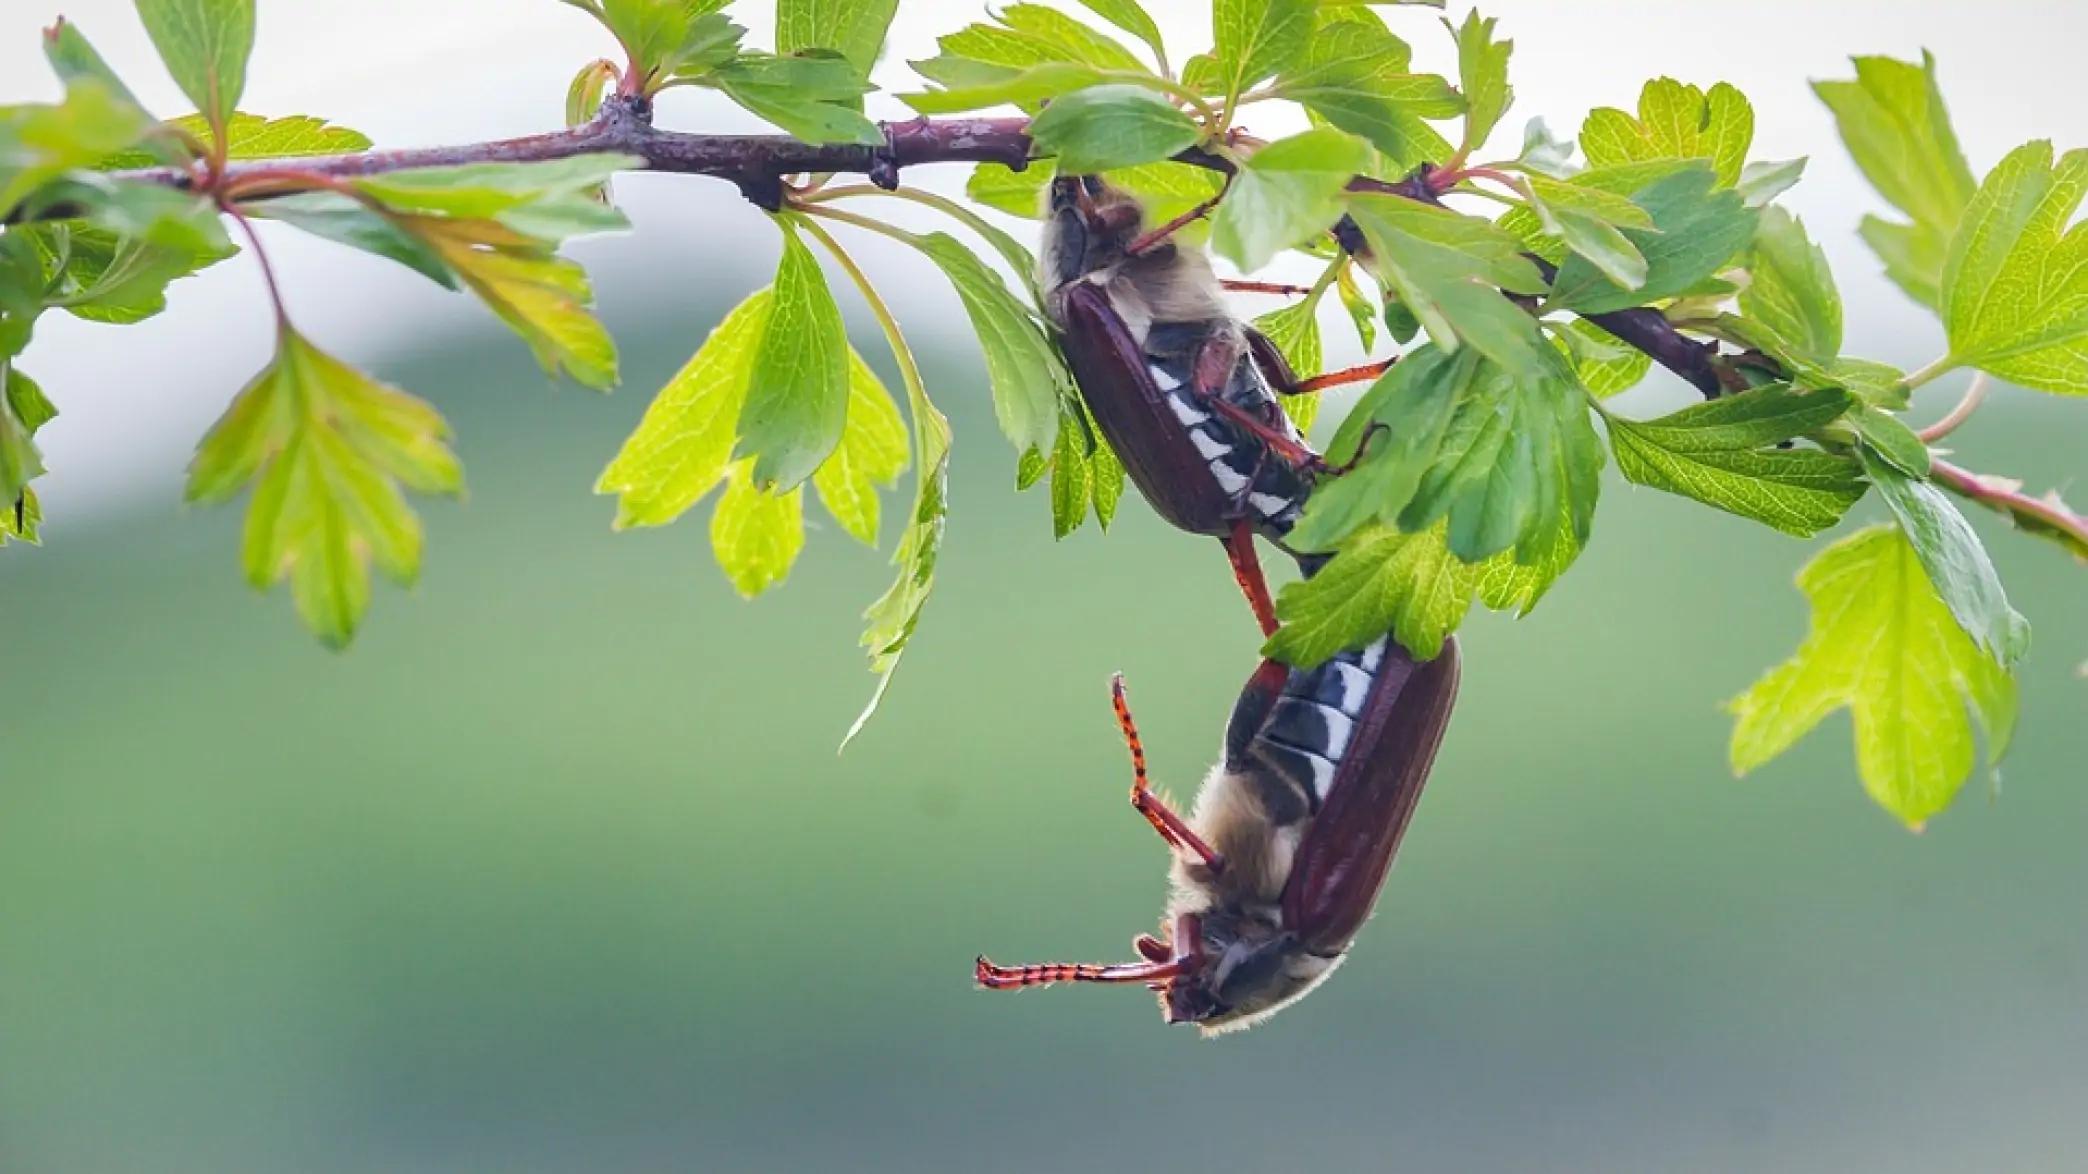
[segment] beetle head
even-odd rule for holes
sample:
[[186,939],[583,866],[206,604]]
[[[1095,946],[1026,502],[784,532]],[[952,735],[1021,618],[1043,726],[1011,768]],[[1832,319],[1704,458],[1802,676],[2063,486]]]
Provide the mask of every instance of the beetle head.
[[1175,923],[1178,940],[1187,928],[1190,936],[1169,952],[1178,956],[1176,973],[1159,989],[1163,1017],[1171,1024],[1194,1024],[1202,1034],[1213,1035],[1250,1026],[1304,995],[1330,972],[1340,959],[1309,954],[1275,917],[1248,911],[1217,909],[1179,916]]
[[1128,247],[1140,234],[1144,218],[1143,210],[1134,197],[1094,176],[1059,176],[1048,185],[1045,198],[1045,224],[1040,255],[1040,284],[1051,291],[1093,274],[1110,270],[1126,260]]

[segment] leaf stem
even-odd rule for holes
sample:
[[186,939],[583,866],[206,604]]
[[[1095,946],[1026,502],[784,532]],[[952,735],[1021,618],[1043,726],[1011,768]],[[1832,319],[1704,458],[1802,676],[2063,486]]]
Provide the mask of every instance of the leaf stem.
[[2062,504],[2030,496],[2013,487],[1982,476],[1940,459],[1932,459],[1932,479],[1963,497],[2010,516],[2022,529],[2022,519],[2065,535],[2078,557],[2088,562],[2088,518],[2074,513]]
[[865,183],[824,189],[797,199],[798,204],[819,204],[835,199],[868,196],[879,196],[905,200],[943,212],[980,235],[990,237],[998,230],[977,213],[957,202],[939,194],[912,187],[886,189]]
[[[793,205],[808,219],[806,227],[825,243],[831,244],[832,237],[810,222],[810,218],[825,218],[874,232],[918,249],[923,247],[922,238],[888,223],[840,208],[819,204]],[[837,260],[841,260],[861,285],[865,280],[844,255],[837,254]]]
[[238,225],[248,240],[262,274],[267,292],[273,307],[279,331],[288,331],[290,327],[282,289],[272,263],[251,221],[244,213],[225,202],[221,202],[220,209]]
[[1952,355],[1947,353],[1930,363],[1902,377],[1899,383],[1900,388],[1911,391],[1923,386],[1956,368],[1959,364]]
[[1931,444],[1948,436],[1967,421],[1982,405],[1990,390],[1991,380],[1985,371],[1975,371],[1964,395],[1945,417],[1917,433],[1923,442]]

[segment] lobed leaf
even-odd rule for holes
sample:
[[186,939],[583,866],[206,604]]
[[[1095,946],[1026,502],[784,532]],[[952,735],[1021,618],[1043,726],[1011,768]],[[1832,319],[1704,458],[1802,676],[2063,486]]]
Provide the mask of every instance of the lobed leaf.
[[[1062,540],[1079,529],[1085,520],[1092,497],[1090,478],[1090,463],[1077,421],[1063,418],[1058,425],[1050,469],[1050,494],[1055,538]],[[1098,442],[1095,447],[1098,451],[1107,445]]]
[[1842,303],[1825,253],[1810,241],[1800,220],[1783,210],[1771,207],[1760,212],[1748,266],[1750,281],[1738,296],[1739,308],[1753,329],[1751,337],[1766,335],[1766,350],[1789,366],[1802,364],[1816,371],[1825,371],[1839,358],[1843,339]]
[[1369,256],[1361,259],[1416,317],[1438,347],[1451,351],[1466,342],[1513,373],[1541,373],[1549,348],[1541,340],[1533,318],[1502,293],[1539,294],[1549,288],[1534,265],[1522,253],[1521,243],[1487,221],[1397,197],[1374,194],[1350,194],[1349,211],[1369,244]]
[[1213,54],[1218,80],[1229,103],[1255,84],[1281,73],[1304,53],[1314,31],[1315,0],[1213,0],[1212,20],[1215,45]]
[[2049,142],[2034,142],[2014,150],[1995,167],[1966,208],[1942,271],[1940,307],[1954,360],[2027,387],[2062,394],[2088,395],[2088,225],[2070,224],[2088,190],[2088,149],[2070,151],[2054,162]]
[[1927,481],[1911,478],[1890,464],[1872,459],[1866,452],[1863,467],[1894,516],[1937,594],[1968,637],[2002,669],[2011,670],[2029,650],[2030,632],[2028,622],[2010,606],[1997,572],[1976,533],[1948,497]]
[[1999,762],[2011,740],[2017,712],[2016,682],[1966,636],[1930,583],[1912,543],[1894,526],[1864,530],[1822,551],[1797,577],[1812,606],[1812,629],[1791,660],[1772,670],[1730,705],[1736,719],[1730,754],[1735,773],[1745,774],[1776,758],[1838,707],[1852,713],[1858,767],[1866,789],[1875,801],[1915,829],[1946,807],[1976,763],[1975,720],[1985,735],[1989,762]]
[[1161,32],[1153,18],[1136,0],[1080,0],[1082,5],[1111,24],[1137,38],[1151,49],[1157,62],[1164,62],[1167,56]]
[[1684,496],[1798,537],[1808,537],[1834,526],[1866,492],[1854,460],[1816,449],[1778,449],[1777,445],[1807,435],[1842,417],[1851,408],[1851,396],[1838,389],[1804,392],[1773,385],[1710,401],[1653,421],[1607,420],[1620,472],[1634,483]]
[[[1309,297],[1256,318],[1253,325],[1275,345],[1299,379],[1307,379],[1320,374],[1324,370],[1323,343],[1317,316],[1317,301]],[[1280,402],[1301,435],[1308,434],[1320,411],[1322,392],[1280,397]]]
[[1316,129],[1273,142],[1253,153],[1239,169],[1215,216],[1210,242],[1218,253],[1247,272],[1262,268],[1279,253],[1324,234],[1344,213],[1343,195],[1348,181],[1369,166],[1368,147],[1361,141],[1337,129]]
[[727,472],[725,489],[714,508],[709,534],[715,558],[731,584],[742,597],[752,599],[784,581],[804,545],[802,485],[773,495],[756,486],[746,461],[736,461]]
[[1708,91],[1666,77],[1647,82],[1641,92],[1637,117],[1608,106],[1591,111],[1583,125],[1579,143],[1591,167],[1602,167],[1634,162],[1701,159],[1709,160],[1720,188],[1730,188],[1739,184],[1754,128],[1753,110],[1743,94],[1727,83],[1718,83]]
[[1067,174],[1083,174],[1162,161],[1196,144],[1203,134],[1195,122],[1156,91],[1135,85],[1094,86],[1060,97],[1030,122],[1028,130],[1038,153],[1057,156],[1057,170]]
[[1460,625],[1473,600],[1480,572],[1449,553],[1442,523],[1420,533],[1405,533],[1394,527],[1374,524],[1347,540],[1332,560],[1313,577],[1284,585],[1275,603],[1282,625],[1263,647],[1263,655],[1301,668],[1311,668],[1344,651],[1367,644],[1389,631],[1420,660],[1439,655],[1445,638]]
[[851,349],[849,355],[849,402],[847,427],[835,452],[815,471],[812,481],[823,505],[847,533],[874,549],[877,545],[881,511],[877,486],[892,487],[908,465],[909,449],[905,423],[889,392],[861,356]]
[[867,76],[879,57],[899,0],[779,0],[776,11],[776,45],[778,52],[787,54],[809,49],[830,49],[840,53],[858,73]]
[[299,616],[322,642],[337,649],[349,643],[369,602],[371,563],[400,584],[412,584],[418,573],[423,539],[419,521],[407,504],[402,489],[453,496],[462,493],[462,470],[448,446],[448,427],[429,405],[365,375],[318,349],[286,325],[281,329],[274,360],[243,390],[199,446],[190,467],[187,494],[190,501],[220,502],[252,486],[242,546],[242,564],[249,583],[262,591],[288,577]]
[[1513,101],[1513,91],[1508,79],[1508,65],[1514,42],[1494,39],[1495,18],[1481,18],[1476,10],[1469,13],[1462,25],[1450,26],[1458,46],[1459,76],[1467,107],[1461,151],[1466,156],[1482,147]]
[[[1658,178],[1631,193],[1631,201],[1646,211],[1654,223],[1653,229],[1621,229],[1622,234],[1642,254],[1646,267],[1645,281],[1635,289],[1624,287],[1582,255],[1569,256],[1560,267],[1547,305],[1586,315],[1630,308],[1686,293],[1713,275],[1745,247],[1753,237],[1757,215],[1734,190],[1715,188],[1716,176],[1698,164]],[[1592,176],[1584,173],[1579,182],[1588,185]]]

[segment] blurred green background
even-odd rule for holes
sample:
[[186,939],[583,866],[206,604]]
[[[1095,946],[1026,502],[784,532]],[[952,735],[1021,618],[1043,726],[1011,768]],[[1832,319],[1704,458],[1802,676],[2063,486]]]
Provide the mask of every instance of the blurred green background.
[[[936,597],[882,715],[845,758],[833,748],[872,685],[855,646],[858,612],[886,583],[885,559],[820,528],[788,586],[754,605],[736,599],[708,560],[705,508],[670,530],[613,535],[592,477],[722,304],[622,324],[630,389],[606,401],[549,388],[518,347],[476,334],[382,366],[452,416],[473,482],[469,504],[432,506],[426,579],[410,595],[384,589],[354,650],[333,658],[236,577],[236,510],[178,512],[170,502],[0,554],[0,598],[10,619],[0,686],[0,1165],[9,1174],[306,1172],[1214,1169],[2052,1171],[2088,1169],[2088,681],[2088,572],[1985,523],[2018,606],[2038,624],[2019,742],[1998,798],[1980,781],[1921,837],[1904,833],[1859,790],[1844,716],[1755,779],[1728,776],[1719,706],[1803,636],[1799,543],[1612,480],[1590,555],[1530,619],[1474,618],[1462,705],[1379,914],[1337,981],[1261,1030],[1211,1043],[1163,1025],[1145,993],[1077,988],[1004,997],[970,990],[971,958],[1117,960],[1159,914],[1165,854],[1123,801],[1129,771],[1106,707],[1106,675],[1125,670],[1159,778],[1184,792],[1200,777],[1253,656],[1254,636],[1215,543],[1166,532],[1135,502],[1114,533],[1053,544],[1042,494],[1018,497],[970,354],[931,354],[931,380],[958,427],[949,541]],[[2046,485],[2088,469],[2083,408],[2008,394],[1960,435],[1970,463]]]

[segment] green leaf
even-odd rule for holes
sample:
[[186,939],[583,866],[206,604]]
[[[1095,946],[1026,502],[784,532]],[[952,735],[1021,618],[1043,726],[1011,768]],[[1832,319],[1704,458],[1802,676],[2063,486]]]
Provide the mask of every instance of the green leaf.
[[[232,112],[226,130],[227,158],[236,159],[312,157],[363,152],[371,148],[373,142],[359,132],[311,116],[295,115],[272,119],[249,113]],[[207,146],[215,144],[215,132],[201,114],[192,114],[169,120],[161,125],[193,136]],[[136,149],[100,161],[101,168],[114,169],[151,166],[159,160],[154,150]]]
[[1513,47],[1513,41],[1496,41],[1493,34],[1497,21],[1492,18],[1482,18],[1473,10],[1460,26],[1451,26],[1458,45],[1460,83],[1468,105],[1462,150],[1467,155],[1483,146],[1494,128],[1512,104],[1513,92],[1508,80],[1508,64]]
[[1924,480],[1930,476],[1932,469],[1932,454],[1920,435],[1896,416],[1861,399],[1853,405],[1847,421],[1861,438],[1870,455],[1878,456],[1903,473]]
[[1530,192],[1529,209],[1536,214],[1544,231],[1560,238],[1569,249],[1595,266],[1600,272],[1628,290],[1643,287],[1649,274],[1648,262],[1634,243],[1620,230],[1620,224],[1648,230],[1654,227],[1650,216],[1627,198],[1533,174],[1525,178]]
[[279,220],[318,237],[354,247],[404,265],[452,291],[460,289],[459,281],[439,254],[394,221],[347,196],[331,192],[311,192],[256,202],[248,211],[248,215]]
[[1575,373],[1584,388],[1597,399],[1607,399],[1637,386],[1651,370],[1651,358],[1646,353],[1624,343],[1599,326],[1583,318],[1575,318],[1554,336],[1573,364]]
[[61,240],[66,269],[54,277],[45,294],[46,305],[64,309],[84,320],[127,325],[150,317],[166,308],[166,288],[174,281],[193,274],[232,255],[232,249],[200,251],[178,245],[165,247],[81,223],[47,225],[52,240]]
[[947,466],[951,435],[947,420],[929,399],[904,338],[892,330],[887,335],[905,379],[913,428],[913,446],[918,455],[916,492],[909,521],[893,560],[900,572],[892,585],[865,613],[867,625],[861,641],[869,650],[872,671],[880,677],[874,693],[843,739],[843,750],[862,730],[880,704],[917,625],[922,608],[932,590],[947,517]]
[[1845,415],[1852,400],[1839,389],[1803,392],[1773,385],[1696,405],[1658,420],[1640,422],[1610,416],[1608,423],[1619,470],[1634,483],[1685,496],[1798,537],[1808,537],[1834,526],[1865,492],[1855,461],[1816,449],[1776,449],[1776,445],[1806,435]]
[[1392,521],[1413,497],[1421,477],[1432,464],[1449,424],[1476,377],[1480,359],[1468,349],[1450,353],[1428,343],[1405,355],[1357,401],[1327,449],[1329,459],[1338,464],[1355,460],[1360,445],[1370,436],[1368,457],[1342,476],[1317,486],[1288,542],[1301,551],[1336,550],[1347,537],[1379,518],[1382,509]]
[[1069,58],[1104,70],[1138,73],[1150,72],[1139,59],[1114,40],[1089,28],[1077,19],[1050,7],[1032,3],[1015,3],[996,13],[998,19],[1015,30],[1056,46],[1068,54]]
[[643,167],[642,158],[624,154],[598,153],[545,162],[518,163],[496,162],[392,172],[355,179],[355,186],[393,212],[497,220],[515,230],[537,236],[538,219],[556,219],[555,213],[569,211],[591,230],[599,223],[622,224],[588,198],[593,189],[619,171]]
[[1889,276],[1920,303],[1936,307],[1938,278],[1951,237],[1977,186],[1957,142],[1935,75],[1935,59],[1925,52],[1919,65],[1883,57],[1855,57],[1856,79],[1814,82],[1814,91],[1834,114],[1841,137],[1861,171],[1877,191],[1912,220],[1911,226],[1869,217],[1865,219],[1861,233],[1886,262]]
[[776,48],[782,54],[817,48],[839,51],[858,73],[866,76],[877,61],[899,0],[779,0],[777,7]]
[[499,221],[428,216],[400,216],[393,220],[436,254],[471,291],[526,342],[547,372],[564,372],[584,387],[605,391],[617,383],[617,354],[613,340],[588,310],[593,294],[584,270],[529,237],[512,232]]
[[568,84],[565,107],[565,125],[570,128],[582,126],[596,118],[599,114],[609,85],[617,79],[618,69],[615,63],[606,59],[598,59],[583,67]]
[[2012,669],[2029,650],[2030,626],[2009,604],[1998,575],[1978,537],[1950,499],[1930,483],[1910,478],[1888,463],[1865,458],[1864,467],[1911,544],[1933,588],[1966,634],[2003,669]]
[[1156,60],[1164,62],[1166,54],[1161,32],[1154,20],[1135,0],[1080,0],[1082,5],[1111,24],[1135,37],[1151,48]]
[[31,193],[75,169],[88,168],[134,144],[148,127],[143,111],[93,78],[78,78],[68,84],[63,102],[55,105],[32,104],[0,107],[0,215],[13,210]]
[[1315,0],[1213,0],[1214,56],[1225,95],[1229,102],[1255,84],[1285,70],[1304,52],[1314,30]]
[[1806,156],[1789,160],[1749,162],[1743,169],[1741,178],[1736,187],[1749,208],[1762,208],[1797,184],[1802,177],[1808,162]]
[[1380,300],[1373,294],[1367,294],[1362,288],[1354,267],[1344,264],[1337,276],[1336,287],[1339,298],[1354,327],[1360,346],[1367,352],[1374,348]]
[[1057,352],[1037,322],[1008,289],[1002,278],[957,239],[936,231],[916,239],[915,243],[948,277],[964,305],[984,356],[992,389],[995,414],[1003,432],[1018,450],[1049,447],[1055,438],[1061,389],[1072,386]]
[[[1315,299],[1307,298],[1254,319],[1253,325],[1273,343],[1299,378],[1306,379],[1320,374],[1324,369],[1323,346]],[[1302,436],[1308,433],[1319,413],[1322,392],[1293,396],[1282,396],[1280,402]]]
[[[44,33],[44,50],[46,58],[61,82],[69,87],[75,80],[87,79],[100,84],[121,104],[128,104],[143,113],[143,108],[132,92],[73,23],[61,16]],[[173,161],[171,157],[159,161]]]
[[663,387],[597,482],[594,492],[619,495],[616,528],[667,525],[700,501],[723,478],[731,462],[736,423],[746,400],[757,348],[766,335],[773,291],[765,288],[750,296],[725,316],[692,357]]
[[709,533],[714,554],[728,580],[742,597],[752,599],[784,581],[804,545],[802,486],[777,494],[766,493],[755,486],[746,461],[735,462],[727,472],[726,489],[715,506]]
[[922,115],[942,115],[1011,104],[1026,110],[1035,109],[1047,101],[1097,85],[1104,78],[1100,72],[1085,65],[1051,61],[1020,72],[995,77],[978,84],[953,86],[900,95],[901,100]]
[[1372,173],[1402,175],[1425,162],[1441,163],[1453,153],[1449,142],[1423,119],[1453,117],[1464,112],[1465,100],[1440,76],[1408,73],[1412,52],[1374,13],[1356,7],[1322,9],[1305,52],[1278,80],[1281,94],[1304,105],[1313,117],[1367,139],[1383,156],[1383,166],[1372,168]]
[[849,404],[846,430],[837,449],[813,475],[813,483],[825,508],[848,534],[874,549],[877,544],[881,512],[876,486],[892,486],[907,466],[909,450],[905,424],[892,397],[862,357],[851,349],[849,356]]
[[636,72],[647,81],[704,63],[714,64],[731,56],[742,32],[717,12],[725,6],[725,0],[600,0],[598,8],[590,7],[623,46]]
[[740,106],[806,143],[882,146],[885,142],[884,132],[857,109],[862,95],[872,88],[845,58],[816,56],[795,57],[745,54],[728,61],[694,80],[717,87]]
[[1277,595],[1277,613],[1282,625],[1263,647],[1263,655],[1301,668],[1311,668],[1344,651],[1365,645],[1389,631],[1419,659],[1433,658],[1470,609],[1479,570],[1458,560],[1446,547],[1442,524],[1415,535],[1384,525],[1370,526],[1346,541],[1334,558],[1312,578],[1286,584]]
[[1592,110],[1583,125],[1580,143],[1591,167],[1660,160],[1708,159],[1713,167],[1719,188],[1731,188],[1739,183],[1754,127],[1753,109],[1742,93],[1727,83],[1717,83],[1708,92],[1666,77],[1647,82],[1641,92],[1638,117],[1608,107]]
[[1325,233],[1343,213],[1343,192],[1349,180],[1369,166],[1368,148],[1359,140],[1339,130],[1317,129],[1273,142],[1248,157],[1216,213],[1211,240],[1217,252],[1247,272],[1262,268],[1280,252]]
[[1126,484],[1126,472],[1118,456],[1105,440],[1099,439],[1099,429],[1083,403],[1080,410],[1086,418],[1086,434],[1098,437],[1094,450],[1089,456],[1089,477],[1092,500],[1098,523],[1105,533],[1112,524]]
[[1055,155],[1060,174],[1082,174],[1161,161],[1196,144],[1202,136],[1195,122],[1156,91],[1131,84],[1091,87],[1059,98],[1029,123],[1029,131],[1038,153]]
[[448,428],[432,407],[327,355],[285,325],[273,361],[244,389],[199,446],[190,467],[187,496],[193,502],[223,502],[251,483],[253,489],[242,544],[242,564],[250,584],[263,590],[288,577],[298,612],[321,642],[340,648],[350,640],[369,602],[370,563],[401,584],[411,584],[418,575],[423,533],[401,489],[454,496],[462,492],[462,470],[447,444]]
[[221,126],[243,97],[247,63],[255,36],[255,0],[135,0],[139,15],[161,58],[178,86],[210,123]]
[[1018,492],[1027,491],[1041,480],[1050,467],[1050,460],[1044,456],[1040,449],[1032,448],[1025,451],[1018,460],[1016,486]]
[[818,263],[789,217],[778,217],[783,233],[783,248],[764,332],[755,350],[750,384],[738,418],[735,457],[753,457],[753,483],[770,493],[791,489],[807,479],[838,445],[846,427],[849,387],[845,324]]
[[[1091,497],[1089,458],[1083,449],[1082,434],[1077,422],[1067,418],[1059,423],[1051,465],[1050,493],[1055,537],[1062,540],[1079,529],[1085,520]],[[1097,443],[1097,450],[1107,445]]]
[[1623,229],[1623,234],[1642,254],[1648,270],[1643,286],[1625,289],[1583,256],[1569,256],[1561,266],[1547,304],[1585,315],[1627,309],[1685,293],[1723,267],[1752,240],[1757,214],[1731,189],[1714,190],[1716,179],[1709,170],[1698,164],[1649,183],[1632,194],[1632,202],[1644,209],[1655,223],[1653,230]]
[[1414,315],[1438,347],[1453,351],[1464,341],[1512,372],[1531,373],[1543,370],[1547,351],[1531,316],[1502,293],[1539,294],[1548,288],[1538,270],[1522,253],[1521,243],[1487,221],[1393,196],[1353,193],[1349,198],[1350,213],[1365,235],[1371,253],[1365,263]]
[[2054,167],[2051,143],[2039,141],[2015,149],[1994,169],[1968,206],[1943,270],[1941,308],[1953,360],[2029,388],[2064,394],[2088,395],[2088,224],[2068,227],[2088,190],[2088,149],[2067,152]]
[[1843,335],[1842,303],[1825,253],[1810,241],[1800,220],[1781,209],[1771,207],[1760,212],[1748,267],[1751,281],[1738,297],[1740,310],[1754,327],[1766,332],[1773,345],[1766,348],[1779,359],[1799,361],[1822,370],[1839,358]]
[[966,195],[971,201],[1010,215],[1033,220],[1040,218],[1044,191],[1056,172],[1051,160],[1037,160],[1017,172],[998,162],[978,163],[966,185]]
[[23,506],[17,537],[28,537],[25,495],[28,483],[47,472],[32,436],[38,427],[55,413],[37,385],[10,363],[0,363],[0,408],[0,509],[14,522],[18,502]]
[[1730,705],[1736,719],[1730,754],[1735,773],[1746,774],[1780,755],[1835,709],[1847,706],[1852,713],[1857,762],[1867,792],[1882,806],[1916,829],[1947,806],[1977,761],[1973,719],[1985,733],[1989,762],[1999,762],[2012,736],[2017,710],[2016,683],[1966,637],[1930,584],[1913,547],[1895,527],[1870,527],[1826,549],[1797,578],[1812,604],[1812,629],[1792,660],[1770,672]]

